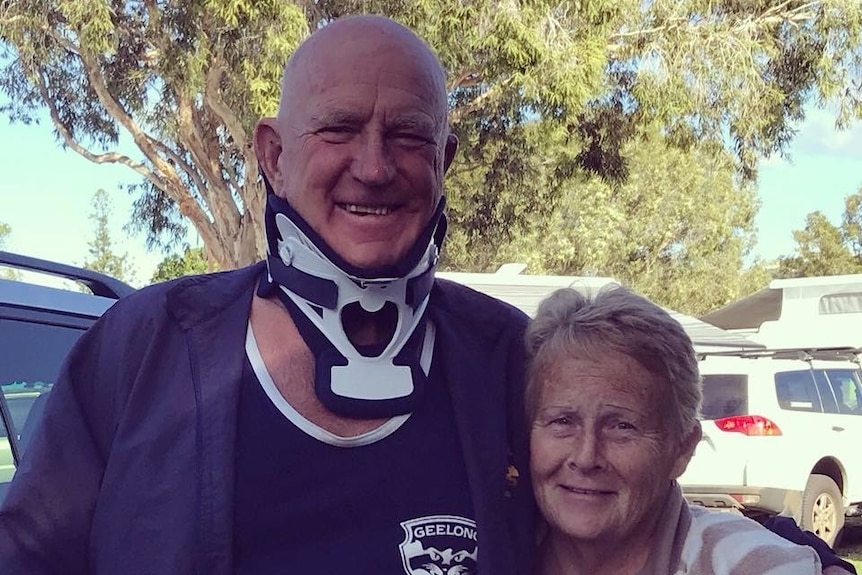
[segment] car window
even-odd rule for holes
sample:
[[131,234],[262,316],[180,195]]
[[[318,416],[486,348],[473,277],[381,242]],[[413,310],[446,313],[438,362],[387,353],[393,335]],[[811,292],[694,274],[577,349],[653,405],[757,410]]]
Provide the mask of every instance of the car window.
[[827,369],[825,372],[838,403],[839,413],[845,413],[862,414],[862,387],[860,383],[859,371],[852,369]]
[[16,319],[0,318],[0,389],[3,395],[10,420],[11,430],[0,424],[0,470],[11,463],[11,449],[8,444],[8,434],[14,434],[19,440],[19,449],[22,454],[41,413],[41,408],[58,374],[61,363],[74,343],[84,333],[82,328]]
[[826,374],[826,370],[813,370],[813,374],[815,379],[822,406],[825,413],[841,413],[836,396]]
[[747,392],[748,376],[744,374],[708,374],[703,376],[703,400],[701,410],[701,418],[711,420],[738,415],[748,415],[748,397]]
[[822,412],[822,407],[819,394],[812,374],[810,370],[777,372],[774,377],[776,393],[780,408],[786,410],[816,412]]

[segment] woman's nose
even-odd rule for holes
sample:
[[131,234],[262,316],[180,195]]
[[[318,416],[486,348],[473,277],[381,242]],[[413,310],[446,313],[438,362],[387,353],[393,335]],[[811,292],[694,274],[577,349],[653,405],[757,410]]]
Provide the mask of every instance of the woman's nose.
[[603,468],[603,462],[601,441],[595,432],[588,431],[584,431],[572,439],[571,448],[567,463],[570,468],[576,468],[582,472],[599,469]]

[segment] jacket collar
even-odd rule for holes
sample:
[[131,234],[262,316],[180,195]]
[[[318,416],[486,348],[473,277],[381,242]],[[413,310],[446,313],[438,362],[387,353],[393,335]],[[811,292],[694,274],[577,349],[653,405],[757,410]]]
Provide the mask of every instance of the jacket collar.
[[168,310],[185,331],[219,314],[238,299],[246,298],[250,304],[255,283],[265,269],[264,261],[233,271],[181,278],[167,291],[166,298]]
[[[450,297],[450,286],[438,280],[428,309],[438,333],[435,361],[443,361],[444,377],[451,395],[478,527],[480,556],[479,573],[497,575],[526,573],[531,557],[533,526],[532,490],[529,483],[526,452],[526,431],[519,421],[522,414],[522,374],[518,371],[524,366],[514,357],[521,349],[520,332],[510,329],[494,329],[500,317],[489,317],[484,330],[463,320],[462,298]],[[512,474],[520,476],[520,486],[512,483]],[[482,349],[481,360],[474,354]]]
[[167,312],[172,315],[186,334],[193,387],[198,409],[195,427],[197,449],[195,453],[198,490],[197,510],[198,528],[198,565],[195,573],[202,575],[228,575],[232,574],[233,519],[234,471],[234,462],[237,409],[244,357],[244,343],[252,296],[256,282],[265,268],[262,262],[239,270],[180,279],[166,293]]

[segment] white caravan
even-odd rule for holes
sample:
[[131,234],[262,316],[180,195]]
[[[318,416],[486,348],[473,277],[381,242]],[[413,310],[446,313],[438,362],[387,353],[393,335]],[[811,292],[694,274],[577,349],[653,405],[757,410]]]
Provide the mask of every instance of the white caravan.
[[862,274],[852,275],[830,276],[773,280],[766,288],[703,316],[703,320],[726,330],[743,335],[770,348],[800,348],[849,347],[862,348],[862,332],[858,327],[862,314]]
[[[436,277],[457,282],[506,302],[520,309],[532,317],[535,313],[540,302],[555,290],[564,287],[570,287],[584,294],[591,294],[610,284],[620,284],[615,278],[607,277],[524,275],[519,273],[523,266],[516,264],[507,264],[495,273],[436,272]],[[737,334],[727,331],[688,315],[665,308],[671,316],[681,323],[699,351],[748,348],[760,348],[764,346],[750,340],[742,334]]]

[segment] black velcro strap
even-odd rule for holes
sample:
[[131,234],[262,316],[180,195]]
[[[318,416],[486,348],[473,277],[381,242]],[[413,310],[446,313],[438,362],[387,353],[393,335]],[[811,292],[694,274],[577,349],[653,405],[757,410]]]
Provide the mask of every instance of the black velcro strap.
[[304,299],[322,307],[333,310],[337,308],[338,294],[338,287],[334,281],[310,275],[292,266],[286,266],[280,258],[269,256],[268,261],[269,272],[275,282],[283,286]]

